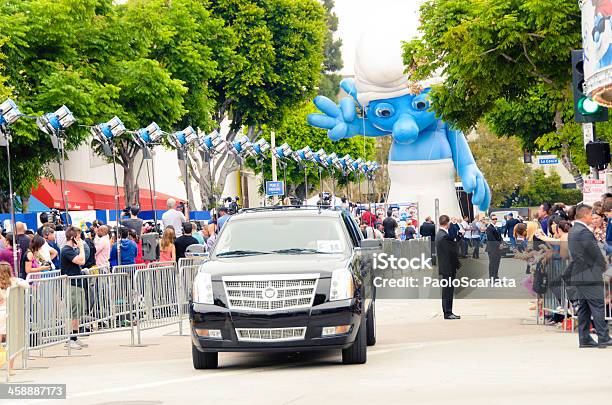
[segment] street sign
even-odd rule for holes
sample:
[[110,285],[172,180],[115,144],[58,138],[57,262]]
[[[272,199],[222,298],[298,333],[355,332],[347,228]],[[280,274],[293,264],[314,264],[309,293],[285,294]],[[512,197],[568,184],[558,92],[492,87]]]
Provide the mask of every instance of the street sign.
[[269,196],[280,196],[284,195],[284,185],[283,181],[266,181],[266,195]]
[[583,203],[591,205],[595,202],[601,200],[601,195],[607,192],[605,180],[595,179],[585,179],[583,187]]
[[558,164],[559,162],[558,158],[554,157],[555,158],[540,158],[538,161],[539,164],[542,165]]
[[593,123],[584,123],[582,124],[583,132],[584,145],[588,144],[588,143],[593,141],[594,139]]

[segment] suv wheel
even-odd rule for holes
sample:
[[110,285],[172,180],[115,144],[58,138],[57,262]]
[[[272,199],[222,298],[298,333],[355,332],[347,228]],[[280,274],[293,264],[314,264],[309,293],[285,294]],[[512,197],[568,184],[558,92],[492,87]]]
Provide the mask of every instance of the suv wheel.
[[342,356],[343,364],[362,364],[366,363],[367,357],[367,339],[366,322],[362,319],[356,338],[353,344],[348,348],[342,350]]
[[374,346],[376,343],[376,332],[375,309],[375,303],[376,302],[372,301],[370,308],[367,314],[366,328],[367,340],[367,346]]
[[218,352],[202,352],[197,349],[192,342],[192,356],[193,364],[194,368],[198,370],[203,369],[216,369],[218,366]]

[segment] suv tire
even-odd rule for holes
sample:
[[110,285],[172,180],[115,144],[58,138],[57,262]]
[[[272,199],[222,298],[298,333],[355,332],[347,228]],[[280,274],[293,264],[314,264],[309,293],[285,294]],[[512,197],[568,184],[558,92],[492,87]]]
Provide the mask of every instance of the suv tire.
[[205,369],[216,369],[218,366],[218,352],[202,352],[197,349],[192,342],[192,356],[193,364],[194,368],[198,370]]
[[342,358],[343,364],[362,364],[366,363],[367,357],[367,338],[366,323],[365,319],[362,319],[356,338],[354,342],[351,346],[347,348],[342,350]]
[[376,343],[376,332],[375,309],[375,301],[372,301],[370,308],[367,314],[366,328],[367,340],[367,346],[374,346]]

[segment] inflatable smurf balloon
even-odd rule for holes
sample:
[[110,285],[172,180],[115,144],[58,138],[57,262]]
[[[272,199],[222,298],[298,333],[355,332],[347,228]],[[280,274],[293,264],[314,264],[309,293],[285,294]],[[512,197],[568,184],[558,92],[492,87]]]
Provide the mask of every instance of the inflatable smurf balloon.
[[460,176],[465,191],[473,193],[472,202],[484,212],[489,207],[491,195],[487,182],[478,168],[463,133],[452,128],[444,122],[436,118],[435,107],[431,105],[428,83],[413,84],[404,72],[400,39],[394,40],[373,33],[362,37],[357,50],[355,64],[355,79],[344,79],[340,85],[349,95],[336,104],[326,97],[319,96],[313,101],[322,114],[310,114],[307,121],[313,126],[330,130],[327,135],[334,141],[359,135],[374,137],[391,135],[393,139],[390,151],[388,168],[390,180],[390,188],[387,203],[418,203],[420,219],[435,215],[435,200],[439,200],[439,213],[457,217],[461,216],[455,185],[455,173]]

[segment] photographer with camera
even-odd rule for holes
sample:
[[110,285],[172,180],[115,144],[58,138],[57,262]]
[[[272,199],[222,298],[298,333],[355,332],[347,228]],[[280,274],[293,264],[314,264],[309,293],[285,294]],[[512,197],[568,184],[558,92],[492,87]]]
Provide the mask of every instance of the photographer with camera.
[[142,233],[143,220],[137,217],[140,211],[140,207],[136,205],[129,208],[130,217],[121,221],[121,225],[129,229],[134,230],[137,236],[140,237]]
[[[188,203],[186,204],[181,203],[178,207],[174,198],[169,198],[167,201],[167,205],[168,209],[162,216],[162,221],[164,229],[171,225],[174,229],[177,237],[182,236],[182,225],[188,221],[189,217],[189,208]],[[185,213],[181,212],[182,207]]]
[[[78,227],[69,226],[65,232],[66,238],[66,244],[62,249],[60,254],[61,268],[61,274],[68,276],[81,276],[81,267],[86,263],[86,255],[84,242],[81,238],[81,231]],[[79,350],[87,345],[77,339],[79,319],[84,304],[85,296],[84,290],[81,282],[75,278],[70,281],[71,313],[71,319],[72,335],[69,342],[65,345],[72,349]]]

